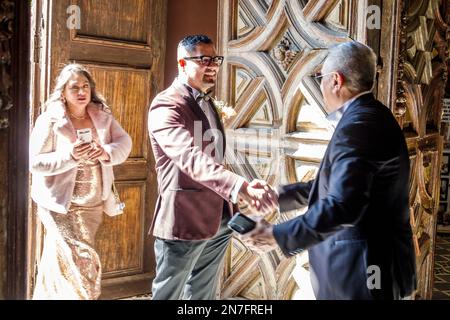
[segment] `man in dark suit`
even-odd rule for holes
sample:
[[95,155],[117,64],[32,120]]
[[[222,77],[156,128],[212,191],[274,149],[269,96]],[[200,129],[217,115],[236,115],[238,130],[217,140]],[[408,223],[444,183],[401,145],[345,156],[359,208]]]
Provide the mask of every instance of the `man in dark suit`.
[[370,48],[358,42],[347,42],[332,48],[322,67],[322,74],[315,77],[321,80],[321,89],[326,107],[333,118],[338,120],[336,128],[320,166],[316,179],[307,183],[298,183],[279,187],[279,211],[293,210],[305,205],[309,206],[305,214],[280,224],[272,226],[264,220],[259,221],[256,229],[244,238],[247,245],[256,250],[265,251],[273,249],[278,245],[286,256],[292,256],[307,248],[309,255],[311,283],[317,299],[395,299],[407,297],[412,294],[416,287],[415,255],[413,247],[409,208],[409,160],[407,147],[402,131],[389,109],[374,98],[371,92],[376,74],[376,56]]
[[222,163],[226,145],[223,127],[217,111],[207,93],[215,84],[218,70],[223,60],[223,56],[217,56],[213,43],[206,35],[186,36],[180,43],[177,56],[179,72],[178,77],[169,88],[157,95],[150,106],[148,121],[148,129],[154,156],[158,183],[158,197],[151,229],[155,238],[156,275],[152,285],[153,299],[214,299],[219,277],[219,269],[232,232],[227,228],[227,223],[234,212],[232,206],[240,199],[263,211],[272,206],[269,193],[254,188],[243,178],[225,169]]

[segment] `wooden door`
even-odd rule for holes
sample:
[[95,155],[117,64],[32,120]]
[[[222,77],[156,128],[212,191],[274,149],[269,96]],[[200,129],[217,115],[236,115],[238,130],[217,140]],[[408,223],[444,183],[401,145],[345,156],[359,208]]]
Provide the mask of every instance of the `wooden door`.
[[379,82],[379,98],[391,108],[403,130],[407,141],[411,163],[410,186],[410,201],[411,223],[413,229],[418,277],[418,289],[415,294],[415,299],[432,299],[436,229],[436,219],[439,201],[441,159],[443,142],[441,128],[442,103],[447,75],[445,62],[448,56],[450,26],[445,23],[448,5],[448,0],[425,0],[411,1],[385,0],[383,11],[383,34],[393,34],[390,38],[385,37],[381,39],[382,57],[384,63]]
[[[327,120],[319,85],[310,75],[320,70],[329,46],[352,39],[367,43],[369,39],[364,17],[366,1],[336,0],[225,0],[220,2],[219,49],[227,58],[221,72],[218,96],[235,107],[237,115],[228,126],[227,136],[229,141],[227,157],[233,170],[249,179],[258,178],[264,179],[275,185],[309,180],[314,178],[334,129]],[[239,296],[254,299],[287,299],[307,297],[309,283],[307,253],[303,253],[292,259],[286,259],[279,250],[260,256],[253,254],[237,239],[233,239],[227,255],[222,282],[222,297]],[[301,214],[302,210],[283,214],[276,221],[281,222]],[[378,46],[375,36],[374,47]]]
[[41,75],[35,77],[36,86],[40,85],[39,93],[35,93],[35,102],[43,102],[53,87],[55,78],[63,66],[70,62],[76,62],[86,65],[92,73],[98,89],[105,97],[115,117],[132,138],[133,146],[130,156],[126,162],[114,168],[117,188],[126,205],[124,214],[117,217],[104,216],[104,221],[97,235],[96,246],[100,255],[103,269],[102,298],[116,298],[149,292],[154,274],[154,261],[152,239],[147,234],[151,222],[157,191],[157,186],[152,152],[148,142],[147,125],[147,109],[150,101],[162,88],[162,68],[165,46],[165,28],[166,0],[117,0],[113,1],[103,0],[90,1],[86,0],[59,0],[57,1],[37,1],[39,8],[34,11],[42,16],[42,22],[37,16],[35,52],[40,56]]
[[[431,298],[433,282],[434,246],[436,231],[436,215],[439,196],[439,174],[442,140],[440,133],[440,119],[442,108],[442,98],[446,76],[444,61],[448,52],[448,26],[444,19],[447,7],[446,1],[436,0],[405,1],[401,0],[225,0],[220,2],[219,49],[226,57],[217,94],[234,106],[238,114],[228,125],[229,147],[227,156],[233,170],[249,178],[263,178],[274,185],[308,180],[314,177],[333,130],[324,119],[323,103],[318,84],[309,75],[320,68],[330,45],[353,39],[368,44],[379,55],[378,80],[375,90],[377,97],[391,109],[403,129],[408,145],[411,161],[410,194],[410,207],[418,273],[418,288],[414,298]],[[312,298],[309,286],[307,257],[305,252],[294,259],[286,259],[278,250],[262,256],[253,255],[238,239],[233,239],[227,255],[222,280],[222,297],[241,296],[249,298],[270,299]],[[305,208],[281,216],[274,222],[281,222],[304,212]]]

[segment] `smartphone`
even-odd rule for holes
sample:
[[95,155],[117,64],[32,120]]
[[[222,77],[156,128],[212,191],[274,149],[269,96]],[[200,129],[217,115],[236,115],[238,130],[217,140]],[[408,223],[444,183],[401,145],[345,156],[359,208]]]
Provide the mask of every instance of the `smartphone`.
[[92,130],[89,128],[84,128],[86,129],[81,129],[77,130],[77,135],[78,139],[84,143],[91,143],[92,141]]
[[250,218],[245,215],[240,213],[241,212],[237,212],[230,220],[228,223],[228,227],[234,231],[235,231],[241,234],[244,234],[254,229],[256,225],[256,222]]

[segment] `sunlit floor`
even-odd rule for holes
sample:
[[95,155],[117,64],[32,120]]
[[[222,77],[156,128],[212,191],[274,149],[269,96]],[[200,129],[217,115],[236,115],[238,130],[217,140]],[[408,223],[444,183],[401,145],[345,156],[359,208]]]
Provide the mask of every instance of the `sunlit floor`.
[[145,295],[141,295],[127,298],[119,299],[122,300],[151,300],[151,294],[143,294]]
[[[436,240],[435,273],[433,296],[433,300],[450,300],[450,232],[448,233],[442,233],[438,234]],[[298,294],[293,298],[303,300],[314,299],[310,296],[309,298],[310,290],[306,290],[303,294]],[[125,300],[151,300],[151,294],[147,294],[145,295],[137,296],[124,299]]]

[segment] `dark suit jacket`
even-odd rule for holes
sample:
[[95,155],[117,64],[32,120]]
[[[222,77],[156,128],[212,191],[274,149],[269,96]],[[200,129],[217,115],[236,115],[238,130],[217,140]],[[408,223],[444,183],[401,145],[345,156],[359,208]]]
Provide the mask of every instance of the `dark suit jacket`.
[[[392,299],[411,294],[416,286],[415,255],[413,247],[409,208],[409,161],[408,152],[403,133],[389,109],[375,99],[371,93],[358,98],[349,105],[337,127],[324,156],[315,182],[288,185],[280,188],[279,200],[281,211],[293,210],[303,205],[309,205],[308,211],[303,215],[281,224],[274,226],[274,236],[285,255],[294,255],[304,249],[308,249],[312,285],[317,299]],[[381,278],[378,286],[375,278],[377,273],[371,265],[379,268]],[[366,282],[371,284],[370,290]]]
[[[205,132],[211,128],[206,116],[190,93],[187,87],[176,80],[170,87],[156,96],[150,107],[148,119],[149,134],[154,156],[158,183],[158,197],[151,229],[156,237],[171,240],[199,240],[211,238],[218,232],[225,204],[231,214],[230,194],[238,178],[237,175],[225,169],[223,165],[214,160],[215,152],[210,153],[212,140],[206,139]],[[217,112],[213,106],[222,137],[225,137]],[[226,147],[224,142],[221,150],[223,155]]]

